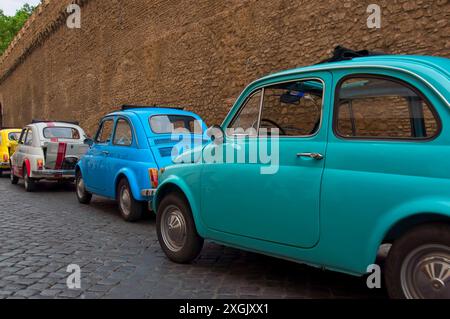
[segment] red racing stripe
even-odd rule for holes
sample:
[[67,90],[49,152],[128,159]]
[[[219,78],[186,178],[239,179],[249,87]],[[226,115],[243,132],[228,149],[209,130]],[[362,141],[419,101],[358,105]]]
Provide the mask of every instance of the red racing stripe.
[[58,146],[57,158],[56,160],[55,169],[61,169],[66,153],[67,143],[59,143]]

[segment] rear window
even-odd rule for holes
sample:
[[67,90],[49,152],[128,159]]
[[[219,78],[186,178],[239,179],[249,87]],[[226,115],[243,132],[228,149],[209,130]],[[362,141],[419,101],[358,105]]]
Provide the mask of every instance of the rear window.
[[56,138],[63,139],[80,139],[80,134],[78,130],[74,128],[66,127],[48,127],[44,128],[43,133],[44,137],[48,139]]
[[8,139],[11,141],[18,141],[20,137],[21,133],[22,132],[12,132],[8,134]]
[[178,129],[185,129],[192,133],[202,133],[202,126],[200,121],[190,116],[172,115],[158,115],[150,118],[149,120],[151,129],[154,133],[159,134],[170,134],[174,133]]

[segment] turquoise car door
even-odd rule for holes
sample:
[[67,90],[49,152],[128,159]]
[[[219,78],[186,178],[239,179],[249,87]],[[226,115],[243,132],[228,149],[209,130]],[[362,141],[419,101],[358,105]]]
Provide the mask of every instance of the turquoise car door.
[[[323,72],[284,80],[274,85],[269,84],[255,89],[243,99],[240,107],[235,107],[235,116],[224,123],[227,129],[224,144],[210,144],[205,149],[205,157],[215,155],[224,160],[205,164],[202,173],[202,184],[201,217],[206,226],[213,230],[291,246],[308,248],[314,246],[319,239],[320,190],[326,155],[330,98],[331,74]],[[265,130],[279,130],[278,138],[275,131],[267,135]],[[234,154],[235,160],[230,162],[230,153]]]

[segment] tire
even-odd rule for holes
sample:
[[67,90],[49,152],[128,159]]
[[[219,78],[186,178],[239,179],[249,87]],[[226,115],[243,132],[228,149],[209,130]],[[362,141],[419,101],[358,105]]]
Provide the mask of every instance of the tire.
[[5,171],[2,169],[0,169],[0,177],[1,179],[4,175],[3,172]]
[[84,204],[88,204],[90,203],[92,198],[92,194],[87,191],[86,192],[84,181],[81,172],[77,172],[76,179],[76,195],[79,202],[79,203]]
[[11,164],[10,180],[12,185],[17,185],[19,181],[19,178],[18,177],[14,175],[14,171],[12,167],[12,166]]
[[26,192],[33,192],[36,190],[36,186],[37,182],[31,178],[29,177],[29,173],[27,170],[26,166],[25,165],[23,170],[24,174],[24,184]]
[[126,178],[122,178],[119,183],[117,189],[117,200],[119,205],[119,209],[122,217],[125,221],[130,222],[134,222],[140,219],[146,210],[148,204],[145,202],[141,202],[134,199],[128,180]]
[[[181,194],[177,193],[171,193],[163,198],[158,208],[156,222],[158,239],[162,249],[168,258],[174,262],[184,264],[189,263],[198,257],[202,249],[205,240],[198,235],[190,206]],[[175,227],[179,229],[174,231]]]
[[386,286],[390,297],[396,299],[450,299],[450,225],[442,223],[433,223],[416,227],[394,242],[386,260],[385,273]]

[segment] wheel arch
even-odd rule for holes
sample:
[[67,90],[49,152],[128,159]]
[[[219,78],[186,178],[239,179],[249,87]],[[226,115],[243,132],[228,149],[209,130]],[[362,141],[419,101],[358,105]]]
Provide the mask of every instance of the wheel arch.
[[386,243],[390,243],[399,238],[409,230],[419,225],[438,222],[450,223],[450,203],[447,199],[441,198],[423,198],[405,204],[382,216],[374,227],[374,231],[371,236],[367,246],[367,265],[373,264],[376,259],[378,251],[381,245]]
[[199,213],[199,208],[195,198],[189,188],[184,182],[184,181],[175,176],[166,178],[164,182],[159,186],[157,192],[154,197],[152,203],[153,209],[155,213],[157,213],[158,207],[164,197],[171,193],[176,192],[183,196],[190,208],[192,213],[197,230],[198,234],[202,237],[206,234],[206,229],[201,220]]
[[115,179],[114,180],[114,187],[112,191],[112,196],[113,198],[117,198],[117,189],[120,182],[123,178],[126,178],[130,187],[133,197],[137,200],[141,200],[140,192],[137,179],[133,172],[131,170],[124,168],[119,171],[116,175]]

